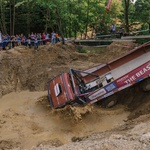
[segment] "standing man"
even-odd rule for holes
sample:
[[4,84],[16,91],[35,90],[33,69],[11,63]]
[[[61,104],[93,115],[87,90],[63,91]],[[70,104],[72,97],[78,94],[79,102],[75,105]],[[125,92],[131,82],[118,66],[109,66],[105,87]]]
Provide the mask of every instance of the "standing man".
[[121,26],[119,29],[120,39],[123,35],[123,30]]
[[46,43],[46,36],[44,31],[42,34],[42,38],[41,36],[43,43],[44,46]]
[[34,48],[35,50],[38,49],[38,41],[36,36],[34,39]]
[[2,34],[0,30],[0,51],[2,48]]
[[0,44],[2,41],[2,34],[0,30]]
[[113,34],[116,32],[116,26],[113,24],[112,23],[110,31],[112,35]]
[[56,44],[59,40],[59,36],[57,32],[56,33],[55,37],[56,35]]
[[52,39],[51,41],[54,45],[56,41],[56,33],[54,31],[51,33],[51,37]]

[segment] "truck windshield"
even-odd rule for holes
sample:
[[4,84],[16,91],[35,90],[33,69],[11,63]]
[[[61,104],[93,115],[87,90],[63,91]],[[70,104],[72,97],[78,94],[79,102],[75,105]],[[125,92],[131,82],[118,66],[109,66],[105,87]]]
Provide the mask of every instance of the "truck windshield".
[[84,73],[90,75],[95,76],[95,79],[98,79],[99,77],[99,76],[95,74],[82,71],[71,69],[70,68],[70,73],[73,87],[75,95],[76,94],[77,94],[75,89],[78,88],[78,89],[81,95],[82,94],[83,94],[94,91],[95,90],[99,87],[96,86],[94,87],[87,87],[87,86],[84,82],[82,78],[80,77],[80,73]]

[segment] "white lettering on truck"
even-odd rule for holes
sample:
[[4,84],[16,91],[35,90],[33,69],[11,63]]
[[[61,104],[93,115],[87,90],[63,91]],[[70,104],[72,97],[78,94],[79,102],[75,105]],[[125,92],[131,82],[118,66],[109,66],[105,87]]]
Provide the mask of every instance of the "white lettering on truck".
[[150,64],[149,64],[144,68],[143,68],[134,75],[129,78],[128,79],[123,82],[127,84],[128,84],[134,81],[138,78],[145,74],[146,72],[150,70]]

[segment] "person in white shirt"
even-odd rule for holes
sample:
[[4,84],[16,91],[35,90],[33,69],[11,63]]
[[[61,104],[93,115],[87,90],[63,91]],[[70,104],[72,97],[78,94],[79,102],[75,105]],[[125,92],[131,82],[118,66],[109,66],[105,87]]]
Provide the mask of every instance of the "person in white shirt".
[[2,34],[0,30],[0,43],[2,43]]
[[113,34],[116,32],[116,27],[113,23],[111,26],[110,32]]
[[38,41],[36,36],[34,39],[34,49],[38,49]]
[[53,30],[53,32],[51,34],[52,39],[51,40],[52,43],[55,44],[56,34]]
[[0,51],[2,48],[2,34],[0,30]]

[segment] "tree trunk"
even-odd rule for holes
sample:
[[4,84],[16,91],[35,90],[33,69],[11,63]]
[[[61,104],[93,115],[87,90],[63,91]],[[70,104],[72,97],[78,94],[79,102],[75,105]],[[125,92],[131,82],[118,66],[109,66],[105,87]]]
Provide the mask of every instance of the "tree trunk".
[[68,37],[68,34],[66,26],[65,25],[64,31],[65,37]]
[[69,37],[73,36],[71,34],[72,30],[71,27],[72,29],[71,24],[71,17],[70,19],[69,23],[70,21],[69,28]]
[[71,39],[72,35],[72,21],[71,17],[72,11],[72,7],[70,3],[69,6],[70,10],[69,8],[70,15],[69,20],[70,18],[69,23],[69,36]]
[[2,34],[4,32],[3,29],[2,23],[0,18],[0,27]]
[[45,29],[46,34],[47,32],[48,26],[48,22],[49,10],[47,8],[46,13],[46,18]]
[[13,24],[12,30],[13,28],[12,33],[14,36],[15,32],[15,5],[16,1],[14,0],[13,7],[13,22],[12,20]]
[[10,0],[9,4],[9,8],[10,10],[9,9],[10,13],[9,11],[10,15],[10,30],[9,34],[12,35],[12,13],[11,4],[11,0]]
[[65,44],[64,35],[63,34],[62,27],[60,14],[58,8],[56,8],[56,12],[58,19],[58,26],[60,33],[60,34],[62,38],[62,44]]
[[[5,11],[3,11],[3,23],[4,33],[7,34],[7,30],[5,18]],[[6,8],[5,9],[6,11]]]
[[75,24],[74,31],[74,39],[76,39],[77,35],[77,28]]
[[27,21],[26,19],[27,25],[27,33],[30,33],[30,15],[29,4],[29,0],[27,2],[26,8],[27,10]]
[[1,29],[3,34],[6,34],[7,33],[5,19],[5,14],[4,7],[2,2],[4,1],[0,0],[0,12],[1,10],[0,15],[1,13],[0,18],[0,23]]
[[89,0],[88,1],[87,12],[87,16],[85,17],[87,17],[86,21],[86,25],[85,38],[86,40],[88,30],[89,18],[89,7],[90,3]]
[[0,10],[0,15],[1,13],[0,18],[0,28],[2,33],[4,33],[2,21],[2,14],[3,10],[2,5],[2,0],[0,0],[0,7],[1,5]]
[[128,17],[129,11],[129,6],[130,0],[124,0],[125,4],[125,26],[127,34],[129,34],[129,15]]

